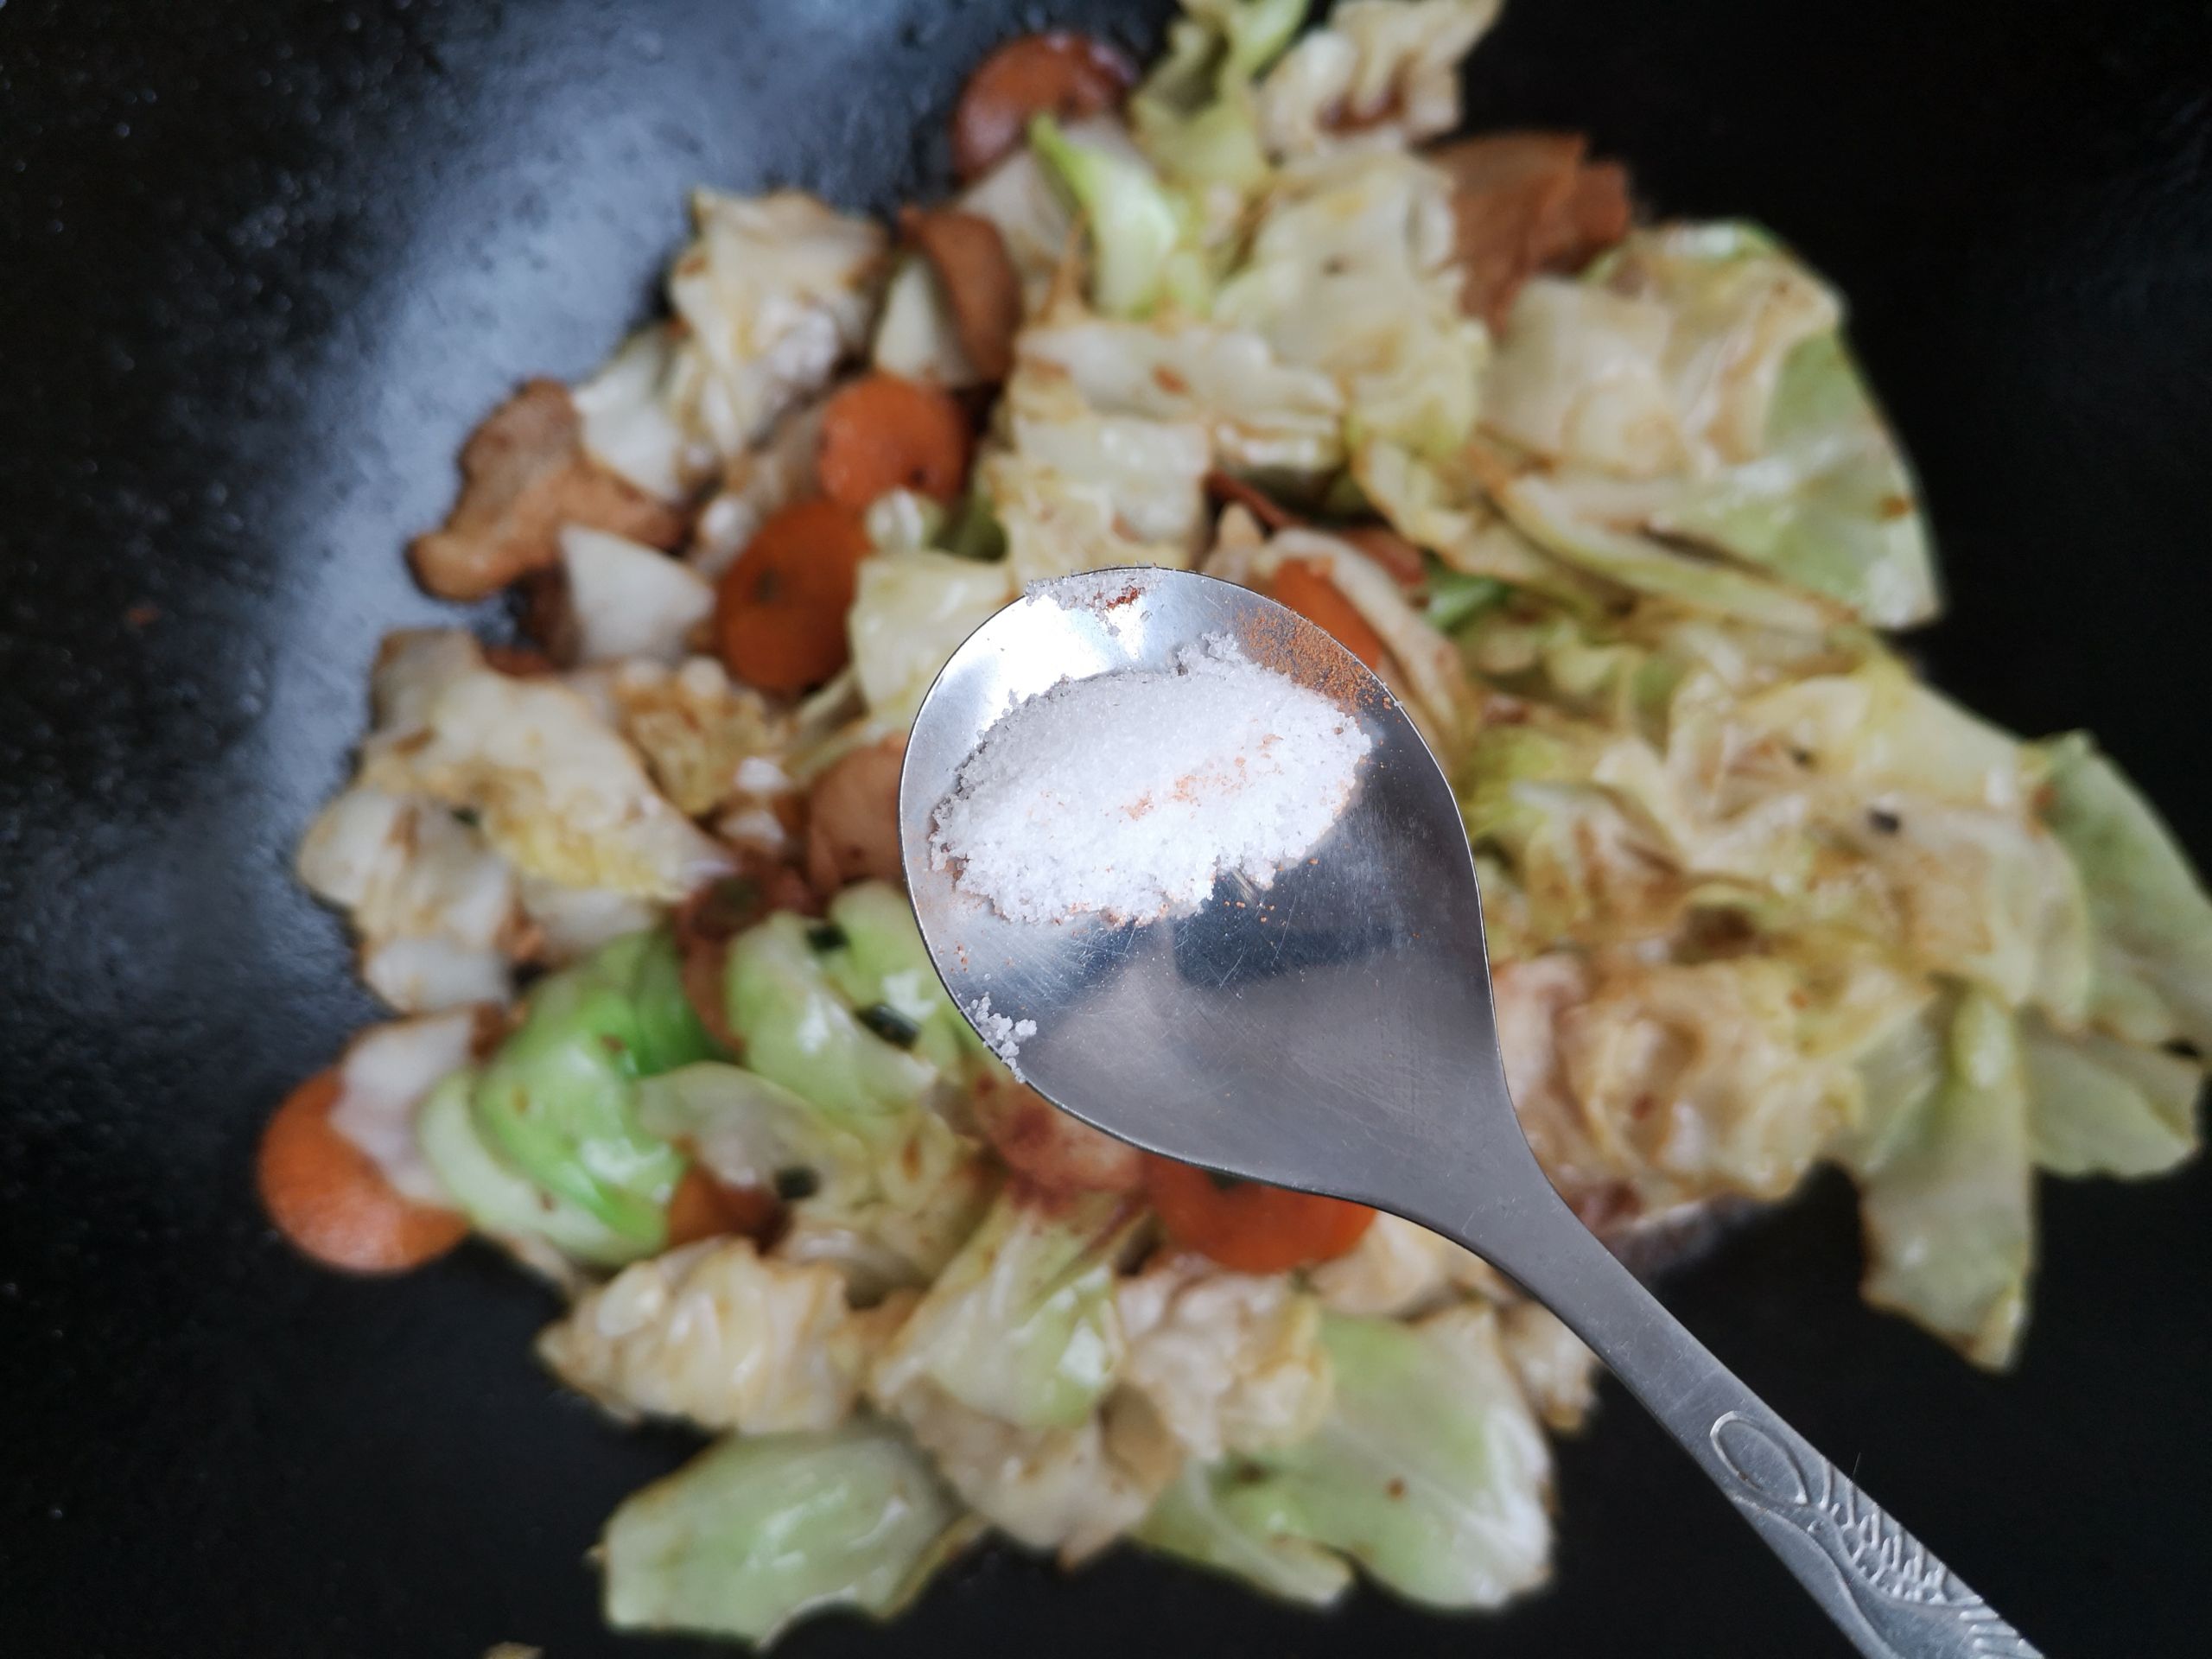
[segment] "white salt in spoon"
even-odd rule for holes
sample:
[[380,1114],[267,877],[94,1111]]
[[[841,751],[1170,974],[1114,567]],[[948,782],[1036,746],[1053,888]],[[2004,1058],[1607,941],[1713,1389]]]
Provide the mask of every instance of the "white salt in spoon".
[[[1354,1200],[1395,1212],[1478,1252],[1554,1311],[1595,1351],[1749,1520],[1862,1654],[1885,1659],[2015,1659],[2037,1651],[1704,1349],[1579,1222],[1550,1185],[1519,1128],[1502,1067],[1472,860],[1452,790],[1411,722],[1375,679],[1322,632],[1251,591],[1192,574],[1120,570],[1041,583],[973,634],[943,671],[919,711],[907,749],[899,802],[905,863],[922,932],[949,992],[1043,1094],[1079,1118],[1145,1149],[1246,1178]],[[988,728],[1014,705],[1069,681],[1141,670],[1164,675],[1221,635],[1243,642],[1244,655],[1330,698],[1368,739],[1353,790],[1335,823],[1264,887],[1231,872],[1195,907],[1129,921],[1089,911],[1017,923],[959,883],[961,866],[931,852],[939,808]],[[1100,762],[1142,769],[1145,748],[1096,730]],[[1040,855],[1082,833],[1081,822],[1046,815],[1038,831]],[[981,878],[1020,852],[1002,835],[977,855]],[[1146,702],[1163,746],[1189,736],[1156,700]],[[1220,689],[1199,683],[1187,715],[1201,730]],[[1059,885],[1080,895],[1080,862],[1059,859]],[[1116,698],[1084,696],[1081,707],[1111,709]]]

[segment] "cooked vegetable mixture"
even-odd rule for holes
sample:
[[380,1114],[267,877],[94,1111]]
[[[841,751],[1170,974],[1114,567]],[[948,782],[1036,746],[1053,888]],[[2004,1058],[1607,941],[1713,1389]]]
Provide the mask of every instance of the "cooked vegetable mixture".
[[1107,1141],[1021,1087],[945,999],[901,894],[894,804],[904,728],[944,658],[1027,581],[1100,566],[1191,566],[1266,591],[1331,631],[1391,683],[1455,779],[1481,872],[1508,1069],[1531,1142],[1585,1219],[1620,1241],[1723,1201],[1779,1201],[1823,1162],[1849,1170],[1863,1192],[1868,1294],[1994,1368],[2017,1351],[2036,1249],[2035,1174],[2148,1176],[2189,1157],[2212,1020],[2212,904],[2156,814],[2084,736],[2021,741],[1924,687],[1885,637],[1934,615],[1939,590],[1911,477],[1847,347],[1838,295],[1757,226],[1643,219],[1621,165],[1548,131],[1455,137],[1462,67],[1496,0],[1349,0],[1304,34],[1306,0],[1191,0],[1145,75],[1109,45],[1059,34],[1011,41],[978,67],[954,118],[960,193],[883,226],[790,190],[748,199],[699,190],[668,307],[582,385],[528,383],[469,440],[451,518],[412,549],[423,584],[455,601],[512,592],[529,645],[420,631],[384,643],[356,775],[307,833],[300,875],[351,922],[365,982],[395,1012],[279,1109],[259,1163],[269,1214],[301,1249],[341,1269],[410,1268],[476,1233],[560,1286],[569,1308],[537,1344],[550,1370],[614,1414],[691,1422],[712,1445],[609,1517],[601,1560],[611,1621],[760,1640],[819,1607],[887,1613],[986,1530],[1076,1564],[1122,1539],[1319,1605],[1364,1575],[1430,1606],[1493,1607],[1544,1582],[1551,1550],[1548,1441],[1589,1411],[1592,1359],[1557,1322],[1455,1246],[1355,1205],[1219,1180]]

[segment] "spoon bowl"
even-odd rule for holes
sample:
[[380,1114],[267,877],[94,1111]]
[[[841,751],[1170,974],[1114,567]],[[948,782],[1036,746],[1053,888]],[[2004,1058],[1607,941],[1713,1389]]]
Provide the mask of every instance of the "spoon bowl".
[[[1227,1173],[1370,1204],[1430,1228],[1489,1260],[1575,1330],[1726,1494],[1857,1648],[1872,1659],[2034,1659],[2035,1649],[1696,1342],[1577,1219],[1549,1184],[1521,1130],[1503,1073],[1473,861],[1453,791],[1410,718],[1384,686],[1324,632],[1255,593],[1192,573],[1116,569],[1038,584],[971,635],[943,670],[918,712],[907,747],[899,802],[905,867],[921,932],[947,990],[972,1022],[1025,1021],[1015,1061],[1023,1079],[1074,1116],[1143,1148]],[[1217,633],[1338,705],[1371,741],[1344,810],[1322,840],[1263,887],[1225,877],[1196,909],[1136,923],[1084,913],[1045,924],[1012,922],[965,888],[931,850],[937,810],[988,730],[1012,706],[1065,681],[1131,670],[1172,672],[1179,656]]]
[[[924,706],[907,747],[899,805],[907,874],[923,935],[956,1003],[971,1014],[987,996],[994,1016],[1037,1023],[1015,1062],[1024,1079],[1075,1116],[1147,1149],[1249,1178],[1397,1209],[1408,1200],[1399,1172],[1487,1144],[1493,1156],[1535,1169],[1499,1070],[1473,862],[1448,783],[1408,718],[1348,652],[1263,597],[1230,583],[1184,573],[1108,570],[1042,585],[977,630],[949,663]],[[1177,653],[1211,634],[1279,636],[1287,623],[1305,632],[1300,657],[1311,681],[1355,692],[1344,703],[1373,744],[1344,813],[1325,838],[1263,889],[1230,876],[1197,911],[1135,924],[1085,913],[1046,927],[1008,921],[930,856],[933,815],[986,728],[1013,703],[1069,678],[1130,670],[1173,671]]]

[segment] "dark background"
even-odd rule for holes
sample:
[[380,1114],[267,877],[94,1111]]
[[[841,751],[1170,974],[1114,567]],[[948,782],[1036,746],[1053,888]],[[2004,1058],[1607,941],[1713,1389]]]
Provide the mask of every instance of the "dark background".
[[[1018,24],[1076,19],[1143,43],[1163,7],[842,0],[437,3],[435,0],[0,0],[0,1648],[11,1656],[474,1656],[506,1637],[578,1656],[692,1652],[601,1634],[584,1550],[619,1497],[681,1457],[679,1437],[625,1434],[552,1390],[526,1352],[547,1298],[476,1250],[404,1283],[350,1283],[293,1260],[256,1215],[248,1166],[270,1105],[375,1011],[353,982],[340,926],[289,881],[289,848],[344,770],[378,634],[445,614],[410,588],[398,546],[443,511],[465,430],[524,373],[584,372],[646,308],[695,180],[747,190],[787,181],[880,210],[942,176],[942,122],[966,65]],[[1586,125],[1665,212],[1751,213],[1779,229],[1850,294],[1857,340],[1923,471],[1957,609],[1925,651],[1946,685],[2024,731],[2094,726],[2204,857],[2212,851],[2206,509],[2212,506],[2212,19],[2202,4],[1909,4],[1901,0],[1516,0],[1471,71],[1471,119]],[[2204,1175],[2148,1185],[2050,1188],[2035,1325],[2017,1375],[1993,1380],[1855,1301],[1856,1234],[1848,1192],[1831,1180],[1666,1287],[1688,1323],[2053,1655],[2171,1656],[2204,1651],[2212,1264]],[[1494,1623],[1436,1620],[1372,1595],[1321,1621],[1123,1555],[1072,1581],[1004,1554],[957,1569],[889,1634],[844,1619],[804,1630],[789,1652],[1343,1653],[1682,1656],[1841,1653],[1783,1573],[1651,1425],[1611,1393],[1593,1434],[1563,1449],[1557,1586]]]

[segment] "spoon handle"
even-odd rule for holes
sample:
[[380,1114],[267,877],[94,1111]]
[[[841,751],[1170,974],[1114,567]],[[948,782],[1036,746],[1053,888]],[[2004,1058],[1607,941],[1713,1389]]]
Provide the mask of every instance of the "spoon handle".
[[1720,1488],[1867,1659],[2040,1659],[2039,1652],[1942,1562],[1729,1371],[1637,1281],[1547,1188],[1547,1199],[1516,1214],[1509,1237],[1459,1238],[1510,1274],[1580,1335]]

